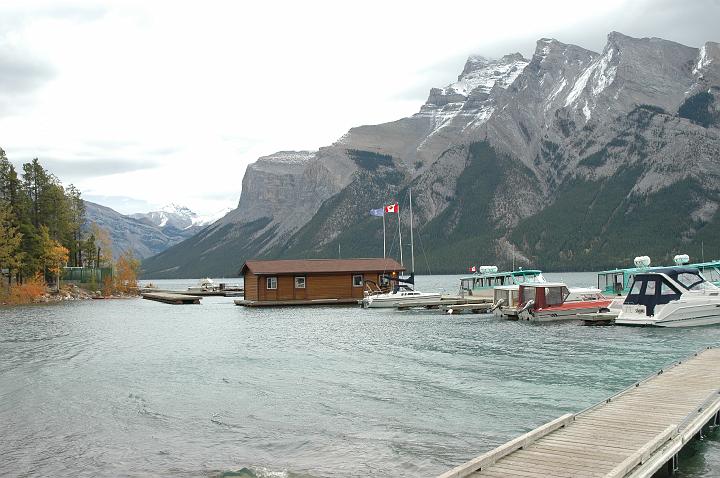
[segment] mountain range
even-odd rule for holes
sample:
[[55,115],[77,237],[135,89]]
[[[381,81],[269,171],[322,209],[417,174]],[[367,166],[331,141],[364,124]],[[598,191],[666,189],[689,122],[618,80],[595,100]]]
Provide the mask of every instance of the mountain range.
[[186,207],[170,204],[157,211],[124,215],[108,207],[84,200],[86,211],[86,226],[87,230],[94,223],[108,231],[113,245],[113,253],[116,258],[125,250],[131,250],[136,257],[145,258],[159,253],[171,246],[191,237],[229,211],[221,211],[216,215],[204,217],[199,216]]
[[[350,257],[382,255],[382,221],[367,212],[386,203],[400,202],[402,227],[408,234],[408,191],[412,188],[418,272],[461,272],[471,264],[533,265],[550,270],[587,270],[629,264],[634,256],[649,254],[661,263],[680,251],[698,258],[701,250],[717,252],[720,245],[720,180],[720,44],[708,42],[698,49],[658,38],[634,38],[612,31],[602,53],[550,39],[539,39],[531,59],[515,52],[498,59],[470,56],[457,80],[442,88],[433,88],[417,114],[390,123],[354,127],[334,143],[315,151],[284,151],[260,158],[246,169],[238,208],[197,234],[143,262],[144,275],[152,278],[235,274],[246,258]],[[391,255],[396,256],[397,215],[386,216]]]

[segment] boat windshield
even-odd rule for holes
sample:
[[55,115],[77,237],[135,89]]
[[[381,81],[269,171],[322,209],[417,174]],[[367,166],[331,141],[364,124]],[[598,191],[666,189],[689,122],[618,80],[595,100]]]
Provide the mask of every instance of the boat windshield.
[[715,267],[702,267],[700,269],[702,274],[708,281],[713,282],[720,282],[720,271]]
[[707,281],[698,273],[684,272],[677,275],[676,278],[677,281],[684,286],[689,290],[703,290],[714,289],[717,287]]
[[541,273],[524,273],[520,274],[514,274],[513,276],[515,284],[530,283],[545,282],[545,280]]

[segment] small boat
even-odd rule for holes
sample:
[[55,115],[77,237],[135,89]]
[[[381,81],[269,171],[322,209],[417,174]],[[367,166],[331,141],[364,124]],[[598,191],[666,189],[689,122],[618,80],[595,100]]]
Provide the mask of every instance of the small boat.
[[429,293],[417,291],[402,285],[396,289],[390,292],[364,296],[361,305],[365,308],[393,308],[400,307],[406,304],[416,304],[420,305],[426,303],[435,303],[441,300],[441,294],[437,293]]
[[199,281],[198,285],[190,287],[188,287],[187,292],[191,293],[193,292],[197,293],[208,292],[214,292],[220,289],[219,288],[211,278],[206,278]]
[[[496,315],[507,316],[516,320],[519,311],[523,308],[520,299],[520,286],[516,285],[498,286],[494,288],[493,306],[490,308]],[[594,301],[601,300],[609,300],[604,297],[599,289],[594,288],[576,287],[566,287],[567,291],[564,303],[573,303]],[[542,285],[550,287],[557,284],[542,283],[544,284],[537,284],[538,286]]]
[[500,286],[516,286],[526,283],[541,283],[546,281],[541,271],[532,269],[524,270],[522,268],[512,271],[499,272],[497,266],[480,266],[472,276],[468,276],[460,278],[460,295],[463,296],[467,295],[477,297],[493,298],[494,294],[493,289]]
[[[518,320],[536,321],[579,320],[578,314],[587,314],[607,309],[612,301],[604,296],[596,289],[581,289],[573,294],[565,283],[542,283],[540,284],[524,284],[519,286],[518,297],[519,302],[516,316]],[[510,314],[507,318],[513,318]]]
[[614,323],[618,325],[630,325],[670,327],[702,326],[720,323],[720,288],[709,282],[702,275],[697,267],[672,267],[655,269],[635,275],[630,291],[622,304],[622,309]]

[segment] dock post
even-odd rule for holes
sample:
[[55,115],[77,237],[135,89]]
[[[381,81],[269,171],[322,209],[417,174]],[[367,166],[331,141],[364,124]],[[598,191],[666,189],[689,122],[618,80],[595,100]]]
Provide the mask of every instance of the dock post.
[[679,458],[678,454],[674,454],[671,459],[667,462],[667,471],[668,475],[673,475],[678,471],[679,467]]

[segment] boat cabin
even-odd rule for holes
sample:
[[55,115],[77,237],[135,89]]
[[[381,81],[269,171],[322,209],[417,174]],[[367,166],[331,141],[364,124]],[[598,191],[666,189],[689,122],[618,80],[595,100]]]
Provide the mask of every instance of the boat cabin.
[[544,282],[541,270],[524,270],[520,269],[515,271],[498,272],[497,266],[481,266],[478,273],[465,277],[461,278],[461,295],[482,296],[493,297],[493,288],[500,286],[517,285],[527,283]]
[[[648,316],[654,316],[656,306],[680,299],[683,293],[690,291],[698,291],[717,288],[703,277],[698,269],[693,267],[673,267],[671,268],[659,268],[635,276],[631,289],[624,302],[623,306],[636,306],[637,311]],[[720,294],[720,288],[717,293]]]
[[368,280],[379,284],[387,282],[388,278],[396,278],[406,269],[393,259],[373,258],[361,258],[359,259],[317,259],[295,260],[249,260],[243,266],[240,272],[244,279],[244,300],[241,305],[286,305],[344,303],[355,303],[363,298],[365,285]]
[[[628,294],[634,278],[637,274],[657,271],[661,269],[665,269],[668,267],[658,266],[650,267],[650,259],[646,256],[635,258],[635,263],[636,267],[630,268],[609,270],[599,272],[597,277],[598,283],[598,287],[603,294],[621,296]],[[688,264],[690,258],[686,255],[676,255],[674,261],[677,267],[688,267],[698,269],[707,280],[717,286],[720,286],[720,261],[716,261]]]
[[519,305],[522,307],[526,306],[530,300],[533,300],[533,309],[540,309],[564,304],[570,293],[565,283],[537,283],[535,284],[524,284],[519,286]]
[[511,285],[509,286],[498,286],[494,288],[493,304],[498,304],[502,300],[501,307],[516,307],[518,303],[519,293],[519,287]]

